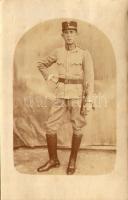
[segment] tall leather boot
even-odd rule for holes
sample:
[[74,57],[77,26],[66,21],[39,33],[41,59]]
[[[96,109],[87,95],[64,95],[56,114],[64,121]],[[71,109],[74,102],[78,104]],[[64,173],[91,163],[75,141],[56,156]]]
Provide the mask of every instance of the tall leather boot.
[[70,175],[74,174],[76,167],[76,163],[77,155],[80,145],[82,137],[82,135],[79,135],[73,134],[72,139],[72,145],[70,157],[68,166],[67,170],[67,174]]
[[47,146],[48,147],[49,159],[46,163],[37,169],[38,172],[42,172],[50,170],[51,168],[55,168],[60,166],[60,163],[58,159],[57,152],[57,135],[55,134],[46,134]]

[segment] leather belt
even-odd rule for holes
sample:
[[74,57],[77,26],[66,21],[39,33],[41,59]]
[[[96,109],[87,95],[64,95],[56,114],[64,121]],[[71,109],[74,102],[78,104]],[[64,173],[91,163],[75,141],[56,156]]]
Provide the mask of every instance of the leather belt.
[[71,79],[59,78],[59,80],[58,81],[63,83],[66,84],[83,84],[83,80],[81,79]]

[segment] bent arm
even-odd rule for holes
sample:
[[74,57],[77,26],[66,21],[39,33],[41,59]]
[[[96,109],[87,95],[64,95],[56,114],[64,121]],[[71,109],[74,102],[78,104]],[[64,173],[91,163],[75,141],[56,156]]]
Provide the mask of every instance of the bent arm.
[[45,79],[49,78],[48,77],[48,72],[47,68],[51,66],[51,65],[57,61],[57,52],[55,51],[53,52],[48,56],[42,59],[40,60],[42,61],[39,61],[37,66],[39,70]]

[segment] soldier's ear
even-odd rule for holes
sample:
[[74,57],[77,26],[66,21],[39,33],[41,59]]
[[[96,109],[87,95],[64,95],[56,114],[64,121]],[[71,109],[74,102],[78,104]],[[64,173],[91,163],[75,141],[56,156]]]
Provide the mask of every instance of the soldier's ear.
[[64,37],[63,31],[61,34],[62,37]]

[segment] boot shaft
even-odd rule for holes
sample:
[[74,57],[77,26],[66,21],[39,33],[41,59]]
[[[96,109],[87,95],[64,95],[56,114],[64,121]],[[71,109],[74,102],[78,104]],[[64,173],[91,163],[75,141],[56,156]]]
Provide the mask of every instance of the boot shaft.
[[55,134],[46,134],[47,148],[48,148],[49,158],[52,160],[57,160],[58,159],[57,154],[57,135]]
[[72,145],[71,150],[71,154],[70,158],[75,160],[76,161],[77,156],[79,148],[81,143],[82,137],[82,135],[79,135],[73,134],[72,139]]

